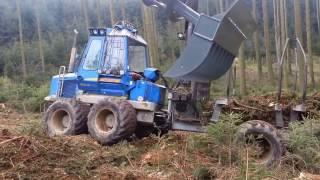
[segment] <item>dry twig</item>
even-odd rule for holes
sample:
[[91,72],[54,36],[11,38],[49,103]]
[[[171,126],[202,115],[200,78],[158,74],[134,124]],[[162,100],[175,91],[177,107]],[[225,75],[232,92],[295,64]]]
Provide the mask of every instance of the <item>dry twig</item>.
[[10,139],[0,142],[0,146],[7,143],[17,140],[23,138],[23,136],[18,136],[20,137],[17,137]]

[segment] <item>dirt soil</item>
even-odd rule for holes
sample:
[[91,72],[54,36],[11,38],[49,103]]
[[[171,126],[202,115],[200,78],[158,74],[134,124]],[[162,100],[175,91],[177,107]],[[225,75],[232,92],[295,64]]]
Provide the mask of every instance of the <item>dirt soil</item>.
[[[200,156],[186,157],[186,141],[190,134],[181,132],[175,133],[171,133],[162,137],[153,136],[142,139],[134,139],[130,142],[125,142],[109,147],[102,147],[97,143],[88,135],[82,135],[71,137],[65,137],[49,138],[43,133],[41,122],[41,114],[20,114],[2,105],[0,107],[0,179],[105,179],[123,179],[127,180],[136,179],[193,179],[193,171],[199,162],[205,165],[209,160]],[[189,163],[189,161],[194,161],[198,163]]]

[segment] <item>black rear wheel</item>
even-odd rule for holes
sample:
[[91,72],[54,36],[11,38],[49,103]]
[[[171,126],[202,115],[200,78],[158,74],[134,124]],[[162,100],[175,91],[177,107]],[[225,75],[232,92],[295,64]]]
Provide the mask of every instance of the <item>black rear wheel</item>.
[[132,105],[126,101],[118,101],[110,99],[105,99],[96,104],[92,107],[88,117],[88,129],[91,136],[98,141],[101,145],[110,145],[115,144],[120,141],[124,139],[128,138],[136,131],[137,121],[136,112]]
[[266,122],[258,120],[251,120],[253,121],[248,121],[240,125],[237,135],[237,139],[236,137],[237,142],[246,144],[254,147],[256,151],[254,154],[254,158],[257,164],[269,166],[276,164],[280,161],[284,148],[283,149],[282,139],[281,135],[278,133],[277,129],[270,124]]

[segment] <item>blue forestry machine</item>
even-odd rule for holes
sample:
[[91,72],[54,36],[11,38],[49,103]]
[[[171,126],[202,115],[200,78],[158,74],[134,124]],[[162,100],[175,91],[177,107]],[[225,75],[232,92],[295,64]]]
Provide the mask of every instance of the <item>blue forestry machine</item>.
[[[198,132],[204,132],[207,124],[211,122],[216,122],[220,109],[215,109],[212,117],[203,117],[197,105],[198,101],[208,96],[208,82],[224,75],[231,67],[241,44],[246,38],[252,34],[255,28],[255,23],[250,14],[251,3],[246,0],[236,0],[226,12],[211,17],[197,12],[198,0],[143,0],[144,5],[156,7],[167,12],[170,20],[175,21],[182,19],[186,20],[185,32],[179,34],[179,39],[186,39],[186,47],[177,61],[164,75],[157,69],[150,67],[147,42],[139,35],[137,30],[133,25],[123,22],[118,23],[112,28],[90,28],[89,33],[89,39],[81,56],[76,57],[76,46],[77,32],[75,32],[74,43],[68,68],[61,66],[58,75],[52,77],[50,94],[44,99],[52,103],[48,108],[44,117],[45,128],[49,136],[75,135],[87,132],[102,145],[111,145],[135,135],[142,136],[156,130],[163,132],[170,130],[178,130]],[[250,121],[240,125],[239,132],[244,136],[251,134],[264,136],[262,144],[268,148],[261,154],[261,162],[268,165],[278,160],[282,153],[282,146],[280,137],[273,126],[263,121]],[[167,82],[164,86],[156,83],[161,78],[166,83],[165,76],[177,80],[175,87],[168,87]]]

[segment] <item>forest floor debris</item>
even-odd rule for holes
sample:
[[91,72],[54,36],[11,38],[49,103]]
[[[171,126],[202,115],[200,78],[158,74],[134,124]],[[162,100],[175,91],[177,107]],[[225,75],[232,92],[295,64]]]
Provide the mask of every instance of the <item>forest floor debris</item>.
[[[301,170],[307,170],[296,165],[302,162],[290,153],[283,158],[281,165],[271,169],[255,166],[250,160],[246,159],[245,149],[236,149],[227,142],[223,144],[216,143],[214,137],[207,134],[201,134],[181,132],[172,132],[161,137],[153,135],[142,139],[134,139],[128,142],[123,142],[110,147],[102,147],[88,135],[82,135],[71,137],[62,137],[50,138],[45,135],[41,123],[42,114],[20,114],[5,106],[0,111],[0,179],[115,179],[211,179],[260,179],[291,179],[299,176]],[[238,100],[238,105],[231,108],[251,112],[258,113],[260,108],[267,112],[272,111],[272,107],[264,106],[274,102],[269,96],[250,97],[245,100]],[[313,108],[317,108],[318,97],[315,102],[308,102]],[[239,104],[257,108],[249,110]],[[313,171],[305,171],[314,174],[320,174],[315,170]],[[290,104],[290,97],[283,104]]]
[[[242,120],[245,121],[257,119],[266,121],[274,125],[275,125],[275,114],[276,94],[266,94],[268,95],[253,96],[249,96],[244,98],[240,100],[231,98],[230,101],[230,105],[225,107],[224,110],[225,113],[229,113],[231,112],[238,113],[242,115]],[[287,94],[283,94],[279,103],[282,109],[285,123],[285,127],[288,127],[291,109],[296,105],[301,104],[301,98],[294,94]],[[313,118],[317,119],[320,118],[320,94],[316,93],[306,99],[305,104],[307,111],[304,115],[306,117]]]

